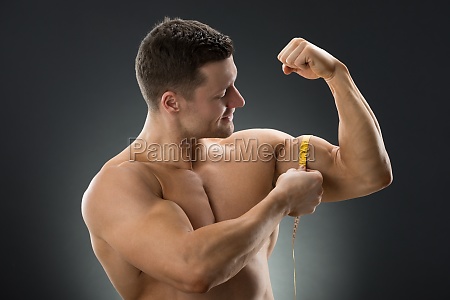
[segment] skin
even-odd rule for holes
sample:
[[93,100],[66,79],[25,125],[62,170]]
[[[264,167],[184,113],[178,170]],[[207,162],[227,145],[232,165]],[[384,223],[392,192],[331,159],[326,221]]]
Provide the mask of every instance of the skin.
[[[82,213],[89,231],[94,251],[114,286],[124,299],[243,299],[273,299],[269,275],[268,260],[276,242],[279,224],[284,217],[311,214],[320,202],[337,201],[365,196],[388,186],[392,180],[392,171],[379,126],[374,114],[354,83],[345,65],[328,53],[303,39],[295,38],[278,55],[284,74],[296,73],[308,79],[324,78],[334,96],[339,118],[339,145],[333,145],[319,137],[313,136],[310,141],[315,159],[308,161],[308,169],[298,168],[298,146],[303,136],[294,137],[280,131],[268,129],[256,129],[234,132],[232,113],[245,103],[235,85],[237,70],[232,57],[222,61],[207,64],[200,69],[209,79],[195,91],[193,98],[188,100],[173,91],[167,91],[161,97],[158,111],[149,111],[144,127],[135,142],[105,164],[92,181],[82,198]],[[161,148],[154,145],[178,145],[186,138],[185,147]]]

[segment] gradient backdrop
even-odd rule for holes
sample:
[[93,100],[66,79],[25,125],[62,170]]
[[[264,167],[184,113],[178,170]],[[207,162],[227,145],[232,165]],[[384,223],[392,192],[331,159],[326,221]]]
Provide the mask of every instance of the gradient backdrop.
[[[393,165],[394,181],[390,187],[375,194],[355,200],[320,205],[315,214],[302,218],[296,243],[298,299],[315,300],[437,299],[440,294],[447,295],[450,276],[448,169],[448,49],[448,9],[435,1],[309,1],[268,2],[156,1],[11,1],[0,4],[1,51],[2,193],[2,291],[9,299],[108,300],[120,298],[111,285],[91,249],[88,233],[81,218],[80,203],[83,192],[103,163],[126,146],[129,138],[138,135],[146,115],[146,108],[134,76],[134,60],[140,41],[155,23],[165,16],[198,19],[231,36],[236,46],[235,61],[240,72],[236,84],[246,100],[246,106],[235,113],[236,130],[258,127],[276,128],[294,135],[311,133],[337,143],[337,113],[327,85],[321,80],[309,81],[296,75],[284,76],[276,56],[292,37],[303,37],[330,52],[347,65],[356,83],[377,115]],[[279,241],[270,262],[274,293],[277,300],[293,299],[291,243],[292,218],[286,218],[282,223]]]

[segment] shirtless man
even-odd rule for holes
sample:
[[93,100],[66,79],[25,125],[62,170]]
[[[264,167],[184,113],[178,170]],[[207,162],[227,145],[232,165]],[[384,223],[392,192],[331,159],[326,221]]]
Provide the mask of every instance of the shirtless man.
[[149,108],[146,121],[140,134],[132,144],[106,163],[91,182],[82,199],[82,214],[90,234],[93,249],[110,280],[123,299],[149,299],[188,300],[193,299],[274,300],[269,275],[268,260],[276,241],[280,222],[286,216],[300,216],[312,213],[321,201],[336,201],[364,196],[388,186],[392,179],[391,168],[378,123],[369,106],[353,82],[345,65],[328,53],[303,39],[295,38],[277,55],[285,74],[296,73],[308,79],[324,78],[334,97],[339,117],[339,145],[333,145],[315,135],[310,138],[310,155],[308,169],[298,168],[298,152],[303,136],[293,137],[277,130],[265,129],[242,130],[234,133],[233,112],[245,103],[235,85],[237,70],[233,60],[233,46],[230,38],[204,24],[194,21],[167,18],[153,29],[141,43],[136,60],[136,73],[141,90]]

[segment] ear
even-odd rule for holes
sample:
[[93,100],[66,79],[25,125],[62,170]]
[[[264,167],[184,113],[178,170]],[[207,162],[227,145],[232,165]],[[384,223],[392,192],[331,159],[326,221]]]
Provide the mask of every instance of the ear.
[[171,113],[175,113],[179,111],[180,107],[180,106],[179,102],[177,98],[177,94],[171,91],[166,91],[161,97],[161,107],[164,108],[167,112]]

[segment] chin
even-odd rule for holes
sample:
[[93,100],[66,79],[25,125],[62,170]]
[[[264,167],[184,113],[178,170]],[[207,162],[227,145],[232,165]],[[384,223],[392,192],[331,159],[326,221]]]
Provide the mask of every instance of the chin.
[[230,133],[219,135],[214,138],[223,138],[221,139],[227,138],[231,136],[233,132],[230,132]]
[[219,135],[218,138],[226,138],[232,135],[234,131],[234,127],[232,124],[230,127],[226,128],[227,129],[219,133],[220,137]]
[[204,135],[203,138],[227,138],[231,136],[233,134],[234,130],[234,126],[230,126],[230,127],[225,129],[217,130],[214,131]]

